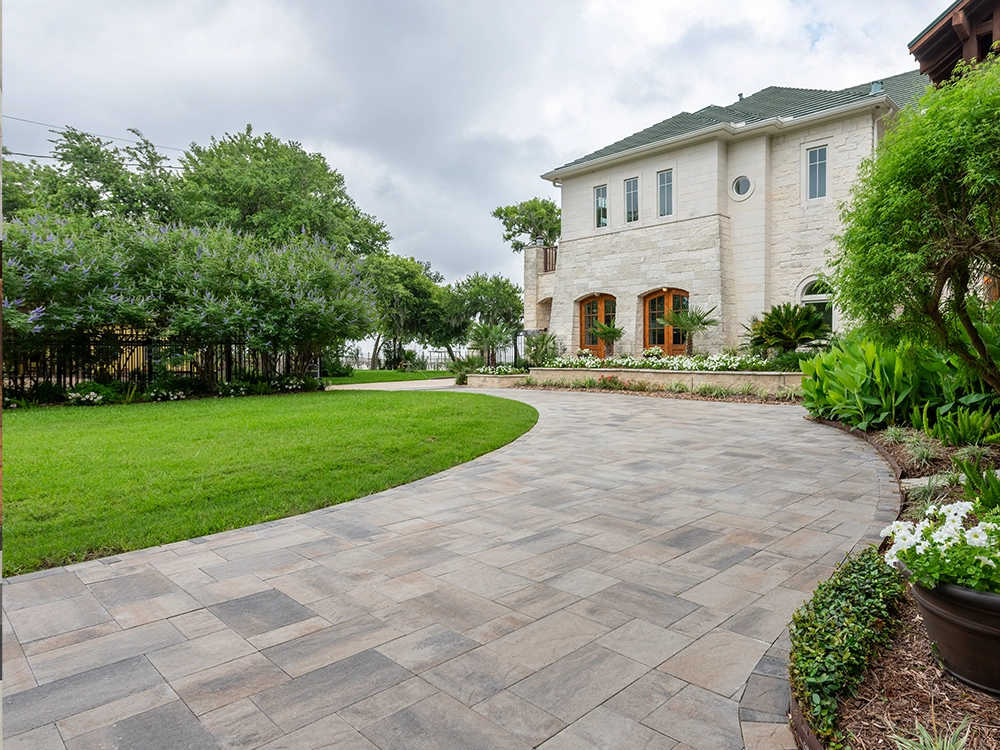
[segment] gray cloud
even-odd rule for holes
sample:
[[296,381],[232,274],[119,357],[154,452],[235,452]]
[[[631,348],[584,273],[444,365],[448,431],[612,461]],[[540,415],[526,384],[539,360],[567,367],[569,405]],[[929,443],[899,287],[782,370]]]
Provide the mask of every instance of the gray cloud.
[[[5,4],[4,113],[124,137],[126,127],[137,127],[158,144],[182,147],[241,129],[247,124],[321,152],[345,175],[351,193],[363,209],[386,222],[394,237],[393,250],[429,261],[451,280],[475,271],[501,272],[519,281],[521,259],[502,244],[499,223],[488,215],[494,207],[535,196],[559,196],[538,174],[679,112],[730,101],[772,84],[834,89],[913,68],[905,44],[940,12],[945,0],[747,0],[704,0],[699,4],[642,0],[626,4],[564,0],[498,3],[451,0],[190,0],[117,2],[113,0],[8,0]],[[4,144],[16,151],[47,153],[46,129],[4,119]]]

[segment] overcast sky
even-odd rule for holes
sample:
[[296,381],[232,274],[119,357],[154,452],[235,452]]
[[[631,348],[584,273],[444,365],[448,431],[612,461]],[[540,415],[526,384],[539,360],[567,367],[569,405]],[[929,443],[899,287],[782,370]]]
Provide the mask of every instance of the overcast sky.
[[387,224],[395,253],[428,261],[451,281],[473,272],[502,273],[521,284],[521,258],[501,242],[501,225],[489,215],[495,207],[537,196],[558,198],[558,192],[538,175],[677,113],[734,101],[770,85],[836,89],[915,69],[906,45],[948,5],[948,0],[640,0],[609,2],[558,0],[158,0],[7,0],[3,1],[3,144],[14,151],[49,154],[48,129],[10,119],[17,117],[123,138],[133,126],[159,146],[181,148],[243,129],[246,124],[322,153],[345,176],[349,192],[362,208]]

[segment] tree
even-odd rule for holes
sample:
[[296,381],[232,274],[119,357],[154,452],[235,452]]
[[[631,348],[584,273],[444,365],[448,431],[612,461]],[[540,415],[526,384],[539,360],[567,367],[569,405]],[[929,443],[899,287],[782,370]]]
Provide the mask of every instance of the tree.
[[614,357],[614,345],[623,337],[625,332],[623,328],[617,326],[613,318],[609,324],[602,321],[596,321],[590,331],[596,338],[604,344],[606,357]]
[[463,301],[467,318],[489,324],[503,323],[514,326],[520,324],[523,316],[523,301],[521,288],[500,274],[490,276],[477,272],[457,282],[454,287],[455,291]]
[[26,210],[64,215],[110,216],[171,222],[177,219],[176,177],[166,164],[167,159],[138,130],[129,129],[138,139],[136,144],[119,149],[97,136],[69,128],[52,140],[55,166],[43,166],[34,161],[24,164],[5,159],[4,216],[9,218]]
[[480,351],[488,367],[495,367],[497,350],[505,348],[511,344],[518,332],[518,327],[502,322],[495,323],[475,322],[470,325],[469,332],[469,342],[472,347]]
[[690,357],[693,353],[693,343],[694,335],[699,334],[714,326],[718,325],[720,321],[712,316],[715,311],[715,307],[708,310],[697,307],[693,307],[688,309],[667,311],[664,318],[658,319],[658,323],[672,327],[682,332],[686,339],[686,354]]
[[1000,62],[992,56],[980,64],[960,65],[953,79],[926,93],[917,106],[900,113],[876,151],[862,166],[848,203],[842,210],[843,231],[832,277],[837,303],[848,318],[863,324],[868,333],[890,344],[902,340],[934,344],[956,355],[962,363],[1000,394],[1000,330],[996,326],[996,279],[1000,279]]
[[208,148],[192,144],[181,160],[183,168],[180,187],[181,217],[187,223],[197,225],[223,224],[239,232],[255,234],[276,245],[284,244],[299,234],[315,235],[329,242],[341,251],[363,256],[387,252],[390,236],[383,223],[360,211],[347,192],[344,179],[319,153],[307,154],[299,143],[282,141],[270,134],[254,135],[249,124],[245,131],[218,140],[213,137]]
[[536,238],[542,238],[546,246],[555,245],[561,233],[561,210],[552,199],[533,198],[518,204],[496,208],[491,215],[500,220],[504,227],[503,240],[510,243],[513,250],[519,252],[528,246],[535,244]]
[[383,358],[388,366],[395,367],[402,355],[403,346],[415,340],[427,340],[438,321],[437,315],[442,309],[437,305],[436,292],[438,288],[435,282],[428,274],[428,266],[414,259],[387,254],[372,256],[366,259],[364,273],[373,290],[375,305],[374,327],[376,335],[372,354],[372,368],[376,369],[381,351],[386,350]]

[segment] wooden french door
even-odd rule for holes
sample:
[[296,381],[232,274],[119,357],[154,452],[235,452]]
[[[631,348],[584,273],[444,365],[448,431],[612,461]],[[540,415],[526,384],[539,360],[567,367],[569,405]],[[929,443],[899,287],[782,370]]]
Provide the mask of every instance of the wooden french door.
[[609,325],[615,321],[616,315],[616,298],[609,295],[595,295],[580,302],[581,342],[581,349],[590,350],[596,357],[605,358],[605,345],[591,332],[594,324],[599,321]]
[[663,289],[646,296],[644,301],[645,315],[644,348],[658,347],[668,356],[686,354],[686,337],[684,333],[660,322],[668,310],[678,311],[687,310],[689,305],[689,297],[687,292],[679,289]]

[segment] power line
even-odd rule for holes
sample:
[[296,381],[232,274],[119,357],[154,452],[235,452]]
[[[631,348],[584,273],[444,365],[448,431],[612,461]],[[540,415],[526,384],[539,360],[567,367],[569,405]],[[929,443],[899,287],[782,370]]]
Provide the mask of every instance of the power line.
[[[3,118],[46,127],[53,129],[59,132],[66,132],[67,128],[65,127],[19,117],[4,114]],[[96,137],[133,143],[142,143],[138,140],[118,137],[87,132],[85,131],[77,131],[79,132]],[[185,149],[174,147],[151,144],[158,148],[183,152]]]
[[[21,152],[16,152],[8,150],[3,151],[3,156],[14,155],[32,158],[51,159],[56,160],[60,157],[49,155],[32,154]],[[181,166],[162,164],[160,168],[177,169],[182,169]],[[123,163],[123,166],[139,167],[144,165],[137,163]]]

